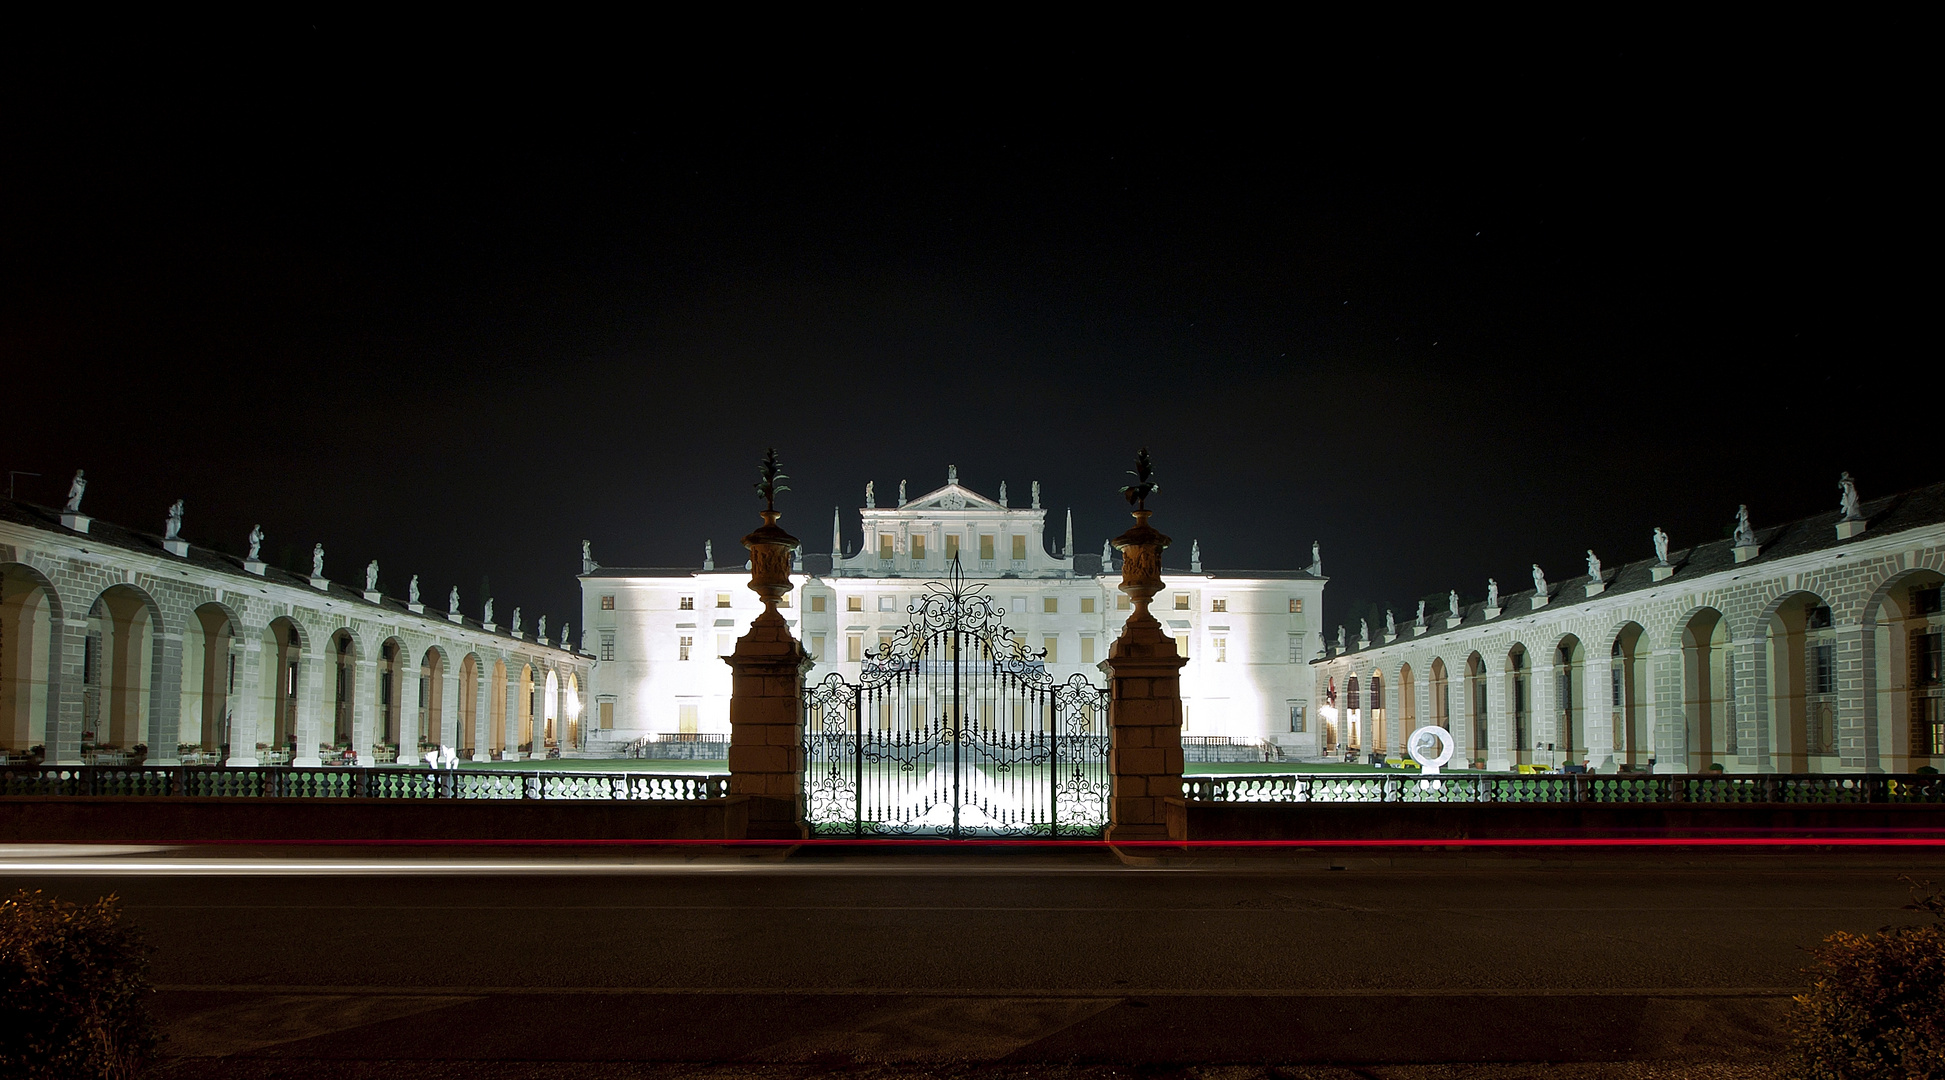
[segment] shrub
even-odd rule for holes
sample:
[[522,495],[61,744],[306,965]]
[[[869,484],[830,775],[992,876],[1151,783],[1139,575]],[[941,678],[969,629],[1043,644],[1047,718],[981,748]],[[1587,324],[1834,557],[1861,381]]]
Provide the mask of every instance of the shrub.
[[0,1075],[24,1078],[116,1080],[133,1076],[158,1040],[147,1010],[147,949],[122,922],[115,897],[105,897],[90,905],[79,905],[21,890],[0,905]]
[[1906,908],[1930,911],[1942,919],[1930,925],[1883,929],[1867,936],[1840,932],[1830,936],[1816,955],[1811,990],[1794,998],[1797,1008],[1791,1024],[1796,1037],[1786,1074],[1806,1080],[1911,1080],[1945,1076],[1945,895],[1929,892]]

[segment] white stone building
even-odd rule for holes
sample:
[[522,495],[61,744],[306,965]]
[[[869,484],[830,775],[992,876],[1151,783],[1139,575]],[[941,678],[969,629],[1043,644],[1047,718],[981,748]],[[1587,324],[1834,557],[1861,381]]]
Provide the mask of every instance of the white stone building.
[[371,566],[364,591],[191,545],[175,536],[179,516],[161,537],[26,503],[0,500],[0,750],[8,761],[38,758],[50,764],[112,763],[365,764],[420,757],[422,744],[450,746],[472,759],[518,758],[573,744],[592,659],[539,635],[537,625],[525,633],[380,592]]
[[1847,483],[1843,510],[1763,530],[1743,523],[1739,535],[1607,569],[1590,560],[1589,572],[1549,584],[1536,566],[1536,586],[1453,614],[1434,605],[1422,624],[1410,612],[1394,637],[1373,628],[1371,641],[1350,640],[1316,663],[1321,694],[1314,718],[1332,749],[1399,757],[1405,734],[1427,723],[1447,727],[1458,746],[1456,758],[1493,768],[1583,764],[1603,773],[1629,768],[1697,772],[1718,765],[1730,772],[1914,771],[1945,759],[1945,617],[1939,598],[1945,575],[1945,483],[1859,505]]
[[[1103,568],[1103,555],[1074,552],[1070,513],[1058,552],[1051,551],[1037,485],[1026,508],[988,497],[960,484],[953,470],[946,485],[919,497],[878,506],[870,488],[848,555],[839,518],[834,521],[830,555],[805,555],[784,613],[817,665],[806,680],[820,680],[833,671],[856,683],[864,655],[890,639],[927,583],[945,578],[955,558],[968,580],[983,584],[1058,681],[1080,672],[1102,682],[1098,667],[1130,611],[1112,568]],[[680,734],[727,735],[731,681],[726,656],[760,610],[739,550],[720,567],[656,568],[585,567],[582,582],[588,648],[596,654],[589,733],[613,742]],[[1314,710],[1312,659],[1320,653],[1321,569],[1261,572],[1205,572],[1194,558],[1189,568],[1164,571],[1168,585],[1153,607],[1190,661],[1183,674],[1187,737],[1194,743],[1266,745],[1290,759],[1321,752],[1321,732],[1303,720]],[[1191,553],[1194,545],[1177,544],[1172,557]]]

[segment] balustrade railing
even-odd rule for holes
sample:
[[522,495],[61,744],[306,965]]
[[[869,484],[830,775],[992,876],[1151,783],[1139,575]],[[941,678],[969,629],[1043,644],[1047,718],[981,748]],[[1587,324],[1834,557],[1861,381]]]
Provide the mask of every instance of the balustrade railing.
[[1738,804],[1945,803],[1945,776],[1929,774],[1758,774],[1736,775],[1627,774],[1562,774],[1520,775],[1461,773],[1432,776],[1292,773],[1184,777],[1184,795],[1188,800],[1211,802],[1301,802],[1582,803],[1615,804],[1645,803]]
[[379,768],[11,766],[0,768],[0,796],[153,796],[268,798],[346,798],[518,800],[655,800],[694,801],[721,798],[728,794],[728,775],[714,774],[587,773],[558,771],[438,770],[419,768]]

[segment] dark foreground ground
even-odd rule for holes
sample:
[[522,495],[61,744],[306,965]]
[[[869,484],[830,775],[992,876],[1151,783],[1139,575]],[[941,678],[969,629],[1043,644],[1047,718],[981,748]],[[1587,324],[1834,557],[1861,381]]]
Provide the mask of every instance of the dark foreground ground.
[[115,891],[153,944],[168,1077],[661,1077],[1104,1076],[1482,1078],[1767,1077],[1786,1040],[1783,1023],[1811,947],[1829,933],[1916,921],[1901,874],[1945,881],[1945,854],[1689,852],[1284,857],[1131,868],[1094,853],[696,857],[601,853],[187,850],[54,853],[17,847],[0,852],[4,881],[80,899]]

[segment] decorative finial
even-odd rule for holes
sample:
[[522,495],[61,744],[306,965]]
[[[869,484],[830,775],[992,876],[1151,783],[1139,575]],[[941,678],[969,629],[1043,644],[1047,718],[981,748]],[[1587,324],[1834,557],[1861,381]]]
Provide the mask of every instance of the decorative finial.
[[1152,461],[1145,446],[1138,451],[1134,469],[1128,473],[1136,478],[1137,483],[1122,487],[1121,490],[1128,502],[1138,510],[1145,510],[1145,498],[1159,490],[1159,485],[1152,481],[1153,472]]
[[765,456],[759,467],[760,479],[755,485],[758,496],[766,502],[766,510],[774,511],[775,496],[790,489],[781,482],[789,478],[781,470],[775,448],[767,448]]

